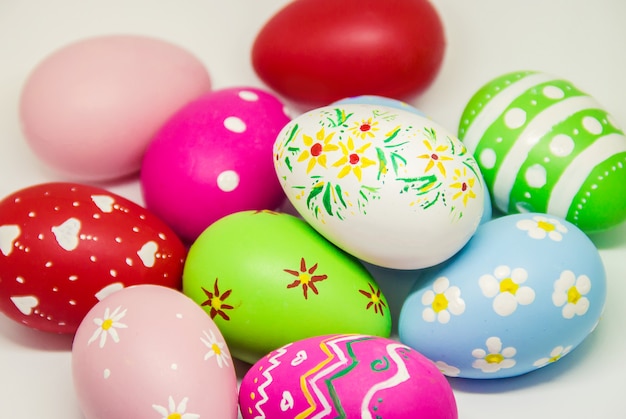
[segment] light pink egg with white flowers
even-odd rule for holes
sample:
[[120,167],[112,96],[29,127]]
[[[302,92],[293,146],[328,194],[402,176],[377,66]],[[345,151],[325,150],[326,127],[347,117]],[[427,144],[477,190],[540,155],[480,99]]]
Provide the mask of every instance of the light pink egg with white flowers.
[[176,290],[156,285],[140,285],[126,288],[110,295],[92,308],[79,327],[72,347],[72,366],[75,389],[80,406],[86,419],[103,419],[208,418],[233,419],[237,418],[237,379],[230,353],[222,335],[212,320],[195,302]]

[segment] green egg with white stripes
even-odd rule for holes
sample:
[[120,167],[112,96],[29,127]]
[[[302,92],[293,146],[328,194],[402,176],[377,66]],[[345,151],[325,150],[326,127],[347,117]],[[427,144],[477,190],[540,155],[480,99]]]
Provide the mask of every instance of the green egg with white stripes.
[[607,230],[626,221],[626,137],[613,117],[594,98],[566,80],[546,73],[531,71],[521,71],[507,74],[492,80],[477,91],[469,101],[462,115],[459,127],[459,137],[474,155],[490,192],[494,208],[506,214],[529,212],[539,212],[562,217],[588,233]]

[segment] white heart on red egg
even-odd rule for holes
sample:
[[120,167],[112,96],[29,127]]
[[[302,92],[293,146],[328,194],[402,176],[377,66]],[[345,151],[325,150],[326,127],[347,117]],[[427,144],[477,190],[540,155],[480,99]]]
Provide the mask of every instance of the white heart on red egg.
[[180,289],[186,249],[178,237],[165,223],[144,208],[122,197],[100,188],[72,183],[48,183],[33,186],[17,191],[0,201],[0,311],[14,320],[39,330],[58,333],[73,333],[92,306],[118,290],[132,285],[148,283]]

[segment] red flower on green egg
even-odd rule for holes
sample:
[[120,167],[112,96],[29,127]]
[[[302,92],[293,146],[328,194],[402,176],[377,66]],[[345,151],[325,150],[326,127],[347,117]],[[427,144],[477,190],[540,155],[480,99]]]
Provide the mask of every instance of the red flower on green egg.
[[328,278],[326,274],[320,275],[314,275],[319,265],[316,263],[308,269],[305,259],[301,258],[299,270],[284,269],[284,271],[298,278],[288,285],[287,288],[302,287],[304,298],[308,300],[308,290],[310,289],[314,294],[318,295],[318,290],[315,284]]
[[384,316],[383,308],[387,306],[386,305],[382,298],[380,289],[375,290],[371,283],[368,283],[370,289],[369,293],[367,290],[359,290],[360,293],[365,296],[369,299],[369,301],[365,309],[368,310],[373,306],[375,313],[379,313]]
[[224,310],[232,310],[234,307],[223,302],[232,294],[232,288],[222,293],[220,291],[218,285],[218,279],[216,278],[212,292],[207,290],[203,287],[201,287],[203,291],[206,295],[209,298],[200,305],[203,306],[210,306],[210,316],[212,320],[218,315],[225,320],[231,320]]

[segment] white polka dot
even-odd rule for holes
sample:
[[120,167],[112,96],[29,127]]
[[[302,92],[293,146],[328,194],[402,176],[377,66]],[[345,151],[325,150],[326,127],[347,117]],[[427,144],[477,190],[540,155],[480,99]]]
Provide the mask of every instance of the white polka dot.
[[588,116],[587,116],[583,118],[582,123],[583,126],[589,133],[597,135],[601,133],[602,133],[603,128],[601,124],[596,118]]
[[78,276],[76,275],[71,275],[67,278],[71,281],[76,281],[78,278]]
[[483,167],[487,169],[491,169],[495,166],[496,160],[496,154],[494,150],[489,148],[485,148],[480,154],[479,158],[481,163]]
[[172,370],[176,370],[178,369],[178,365],[176,363],[172,363],[170,367]]
[[220,189],[225,192],[230,192],[234,190],[238,187],[240,179],[236,171],[228,170],[219,174],[217,178],[217,184]]
[[239,118],[234,116],[230,116],[225,119],[223,123],[224,123],[225,128],[232,132],[237,133],[242,133],[246,131],[246,124]]
[[543,187],[546,183],[546,170],[542,165],[536,164],[531,166],[526,170],[525,175],[525,179],[530,187],[539,188]]
[[511,129],[515,129],[519,128],[525,124],[526,120],[526,113],[523,109],[517,108],[513,108],[506,112],[504,117],[505,123],[507,127]]
[[21,284],[24,284],[25,281],[23,277],[19,276],[17,278],[16,276],[16,281]]
[[259,100],[259,96],[254,92],[246,90],[243,90],[238,93],[239,97],[243,100],[251,102],[254,102]]
[[560,99],[564,97],[564,91],[559,88],[555,86],[545,86],[542,91],[544,95],[548,98],[553,99]]
[[103,374],[104,379],[108,379],[110,377],[111,373],[112,372],[108,369],[104,369]]
[[558,134],[553,137],[549,144],[549,148],[552,154],[558,157],[564,157],[569,155],[573,150],[575,145],[573,139],[569,136],[565,134]]
[[184,316],[180,313],[177,313],[176,316],[178,319],[182,319],[183,317]]

